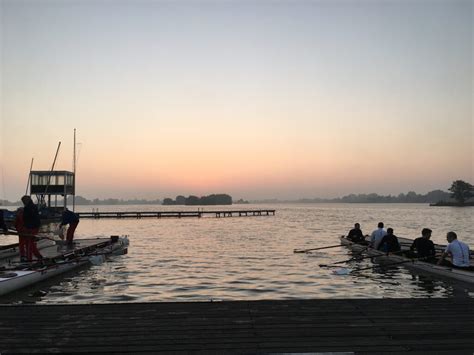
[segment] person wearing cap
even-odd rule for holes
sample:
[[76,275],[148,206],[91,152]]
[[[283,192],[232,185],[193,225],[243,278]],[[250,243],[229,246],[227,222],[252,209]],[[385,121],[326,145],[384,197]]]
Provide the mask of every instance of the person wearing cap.
[[[449,243],[438,261],[438,265],[442,264],[447,266],[451,266],[457,268],[470,268],[470,251],[468,245],[458,240],[455,232],[451,231],[446,234],[447,240]],[[448,255],[452,258],[450,262],[443,259]]]

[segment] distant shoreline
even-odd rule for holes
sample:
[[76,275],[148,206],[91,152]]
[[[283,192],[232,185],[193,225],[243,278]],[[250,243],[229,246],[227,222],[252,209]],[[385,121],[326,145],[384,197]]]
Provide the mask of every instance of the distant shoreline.
[[[405,194],[401,193],[397,195],[380,195],[376,193],[360,194],[351,194],[335,198],[321,198],[315,197],[311,198],[285,199],[272,198],[266,199],[245,200],[241,198],[237,200],[233,201],[229,198],[229,205],[244,204],[248,202],[254,204],[263,204],[274,203],[283,204],[287,203],[308,204],[339,203],[362,204],[399,204],[406,203],[429,204],[432,206],[460,206],[457,202],[452,199],[450,193],[440,190],[434,190],[424,194],[418,194],[412,191]],[[113,198],[97,199],[99,198],[88,199],[76,194],[75,201],[75,205],[86,206],[117,205],[167,205],[165,202],[172,199],[166,199],[162,200],[158,199],[149,200],[143,199],[125,199]],[[13,202],[6,200],[0,200],[0,206],[21,206],[21,201]],[[469,201],[464,204],[466,206],[474,206],[474,201]],[[72,198],[68,198],[68,205],[72,204]],[[58,205],[62,205],[63,201],[58,199]],[[177,205],[184,205],[184,203],[174,203]],[[192,205],[198,205],[197,200]],[[203,204],[203,206],[208,206],[208,204]]]
[[473,207],[474,205],[474,201],[463,203],[465,204],[461,204],[456,202],[450,202],[441,201],[434,203],[430,203],[430,206],[435,207]]
[[[383,201],[377,202],[369,202],[365,201],[359,202],[335,201],[304,202],[296,200],[291,201],[289,200],[270,200],[272,201],[265,200],[257,201],[250,201],[247,203],[234,203],[231,205],[165,205],[161,203],[152,202],[148,203],[110,203],[112,204],[104,203],[75,203],[76,206],[89,206],[93,207],[102,206],[147,206],[156,205],[168,207],[172,206],[177,207],[201,207],[224,206],[237,206],[257,204],[290,204],[311,205],[334,204],[334,205],[341,204],[347,204],[360,205],[364,204],[377,205],[387,204],[394,205],[410,204],[415,205],[428,205],[434,207],[474,207],[474,202],[470,202],[463,205],[447,202],[440,203],[440,202],[435,203],[423,202],[387,202]],[[8,207],[19,207],[23,205],[20,203],[14,203],[6,204],[0,204],[0,209]],[[68,206],[72,206],[71,202]]]

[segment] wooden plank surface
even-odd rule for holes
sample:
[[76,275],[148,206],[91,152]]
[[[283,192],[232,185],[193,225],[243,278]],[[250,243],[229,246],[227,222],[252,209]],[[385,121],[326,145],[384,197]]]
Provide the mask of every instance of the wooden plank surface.
[[394,353],[407,353],[472,354],[474,350],[474,299],[362,299],[214,302],[139,303],[62,305],[0,305],[0,353],[42,353],[46,352],[87,353],[263,353],[345,352],[365,354]]

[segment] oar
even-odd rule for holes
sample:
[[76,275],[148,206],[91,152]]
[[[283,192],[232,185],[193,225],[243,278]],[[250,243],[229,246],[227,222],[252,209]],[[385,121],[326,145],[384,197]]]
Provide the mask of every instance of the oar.
[[294,249],[293,253],[305,253],[309,251],[319,250],[333,248],[337,247],[341,247],[345,245],[339,244],[337,245],[327,246],[323,247],[307,249],[302,250]]
[[[435,249],[442,250],[444,250],[446,247],[446,245],[440,245],[436,244],[434,245]],[[413,243],[405,242],[399,242],[400,245],[409,246],[413,245]]]
[[46,239],[51,240],[56,242],[56,240],[50,237],[46,236],[35,235],[31,234],[23,233],[19,233],[16,231],[10,230],[6,233],[3,234],[8,235],[17,235],[29,237],[34,237],[40,239]]
[[[435,248],[445,248],[446,246],[447,245],[439,244],[434,244]],[[410,245],[410,246],[414,243],[412,242],[399,242],[399,244],[404,245]]]
[[363,257],[354,257],[349,259],[336,262],[329,264],[319,264],[319,267],[332,267],[333,265],[340,264],[348,262],[355,260],[361,260],[371,258],[377,257],[375,256],[365,256]]
[[366,247],[359,251],[360,252],[355,253],[355,255],[360,255],[362,254],[369,249],[370,246],[368,244]]
[[379,267],[386,267],[404,264],[406,263],[425,260],[426,259],[431,258],[431,256],[427,256],[429,257],[425,257],[410,259],[399,262],[384,264],[380,264],[368,267],[354,269],[342,268],[343,269],[333,271],[334,274],[339,275],[346,275],[355,272],[372,269]]

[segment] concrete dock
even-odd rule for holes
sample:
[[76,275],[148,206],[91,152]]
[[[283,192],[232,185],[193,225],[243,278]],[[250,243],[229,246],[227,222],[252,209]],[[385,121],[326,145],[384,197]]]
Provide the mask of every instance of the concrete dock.
[[41,352],[84,353],[131,353],[212,354],[231,353],[248,354],[283,353],[311,353],[378,354],[382,353],[401,354],[472,354],[474,350],[474,299],[338,299],[208,302],[145,303],[100,304],[94,305],[0,305],[0,354]]

